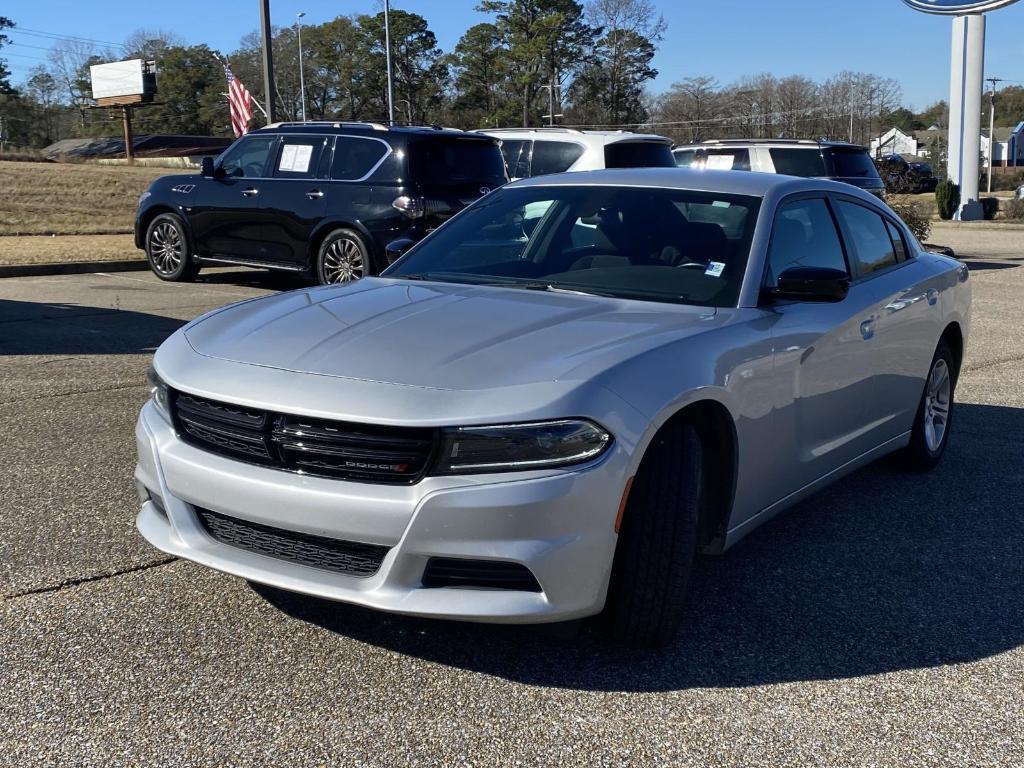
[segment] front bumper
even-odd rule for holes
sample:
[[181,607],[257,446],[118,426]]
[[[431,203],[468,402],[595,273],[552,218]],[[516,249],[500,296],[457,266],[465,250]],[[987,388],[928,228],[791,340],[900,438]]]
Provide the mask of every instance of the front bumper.
[[[136,522],[141,535],[161,550],[249,580],[289,590],[398,613],[441,618],[510,623],[559,622],[600,612],[603,605],[615,546],[614,522],[625,479],[626,455],[616,444],[598,462],[581,469],[512,474],[427,478],[413,486],[377,485],[309,477],[247,464],[205,452],[183,443],[151,402],[140,413],[136,429],[138,460],[135,476],[143,503]],[[279,559],[222,543],[207,534],[194,511],[197,505],[233,517],[281,529],[390,547],[379,569],[372,577],[360,578]],[[537,579],[541,592],[461,587],[423,587],[422,576],[430,557],[494,560],[524,564]],[[146,497],[158,498],[162,509]]]

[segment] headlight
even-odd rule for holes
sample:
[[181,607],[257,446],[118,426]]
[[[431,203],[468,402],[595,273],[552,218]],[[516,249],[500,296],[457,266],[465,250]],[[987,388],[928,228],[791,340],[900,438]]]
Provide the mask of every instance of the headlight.
[[149,191],[144,191],[139,197],[137,203],[137,208],[142,206],[145,200],[149,198],[153,194]]
[[151,397],[157,408],[166,416],[170,415],[168,388],[166,384],[160,377],[151,365],[147,372],[147,381]]
[[440,474],[480,473],[537,469],[568,466],[592,460],[604,452],[612,441],[611,435],[596,424],[583,420],[568,419],[524,424],[456,428],[444,430],[440,456],[434,472]]

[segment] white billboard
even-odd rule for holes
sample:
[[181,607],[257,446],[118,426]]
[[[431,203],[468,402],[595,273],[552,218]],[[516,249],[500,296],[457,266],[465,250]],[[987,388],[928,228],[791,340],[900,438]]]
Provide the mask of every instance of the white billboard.
[[90,66],[93,99],[142,95],[146,92],[144,83],[145,63],[143,59],[135,59]]

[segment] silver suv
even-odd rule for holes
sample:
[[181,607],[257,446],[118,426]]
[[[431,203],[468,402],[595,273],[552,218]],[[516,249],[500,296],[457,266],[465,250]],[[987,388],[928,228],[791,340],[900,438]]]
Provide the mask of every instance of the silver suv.
[[860,145],[832,141],[779,139],[775,140],[712,140],[697,144],[678,146],[672,150],[677,166],[721,170],[740,170],[780,174],[809,178],[826,178],[851,184],[880,197],[884,197],[884,184],[866,148]]
[[542,175],[572,171],[598,170],[608,168],[673,167],[677,164],[671,153],[671,139],[658,135],[634,133],[626,131],[586,131],[566,128],[551,127],[547,128],[522,128],[488,129],[476,131],[499,139],[510,179],[514,180]]

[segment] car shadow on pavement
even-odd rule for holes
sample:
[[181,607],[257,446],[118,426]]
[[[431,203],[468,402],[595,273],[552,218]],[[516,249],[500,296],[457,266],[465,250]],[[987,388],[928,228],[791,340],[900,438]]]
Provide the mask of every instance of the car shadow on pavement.
[[605,691],[662,691],[698,687],[730,687],[859,676],[969,662],[1024,645],[1021,597],[1024,592],[1024,484],[1019,437],[1024,431],[1024,409],[961,403],[948,452],[938,469],[926,475],[904,473],[883,461],[842,480],[762,527],[724,556],[701,558],[692,581],[686,626],[672,646],[661,651],[637,651],[612,644],[591,624],[576,637],[564,638],[545,628],[479,625],[393,616],[264,587],[254,587],[270,602],[293,617],[372,645],[439,663],[534,685]]

